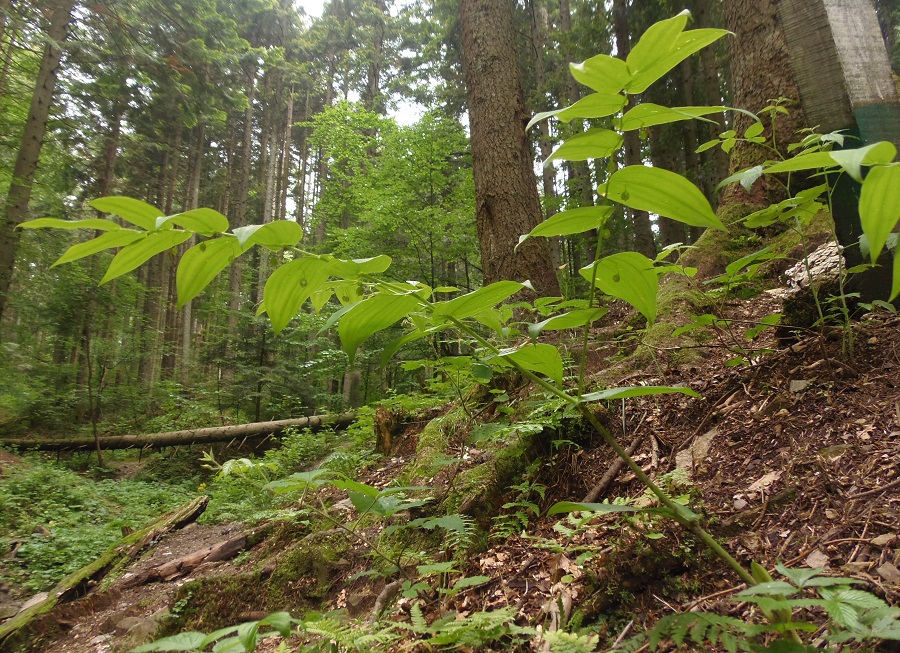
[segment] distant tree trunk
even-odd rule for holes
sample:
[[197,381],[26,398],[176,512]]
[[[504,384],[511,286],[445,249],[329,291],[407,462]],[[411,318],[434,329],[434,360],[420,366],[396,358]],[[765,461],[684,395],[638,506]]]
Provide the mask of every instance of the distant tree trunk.
[[[205,122],[201,119],[197,126],[194,145],[193,160],[187,186],[184,205],[184,211],[192,210],[199,207],[199,189],[201,181],[206,142]],[[180,379],[186,383],[189,379],[191,366],[193,331],[193,322],[192,301],[188,301],[182,309],[180,343]],[[196,242],[196,236],[192,236],[180,249],[182,254]]]
[[50,109],[57,80],[62,52],[58,45],[66,39],[75,1],[71,0],[47,1],[46,7],[49,11],[50,21],[46,43],[36,79],[30,107],[15,163],[3,215],[0,219],[0,320],[3,315],[14,270],[18,240],[15,228],[26,218],[35,174],[48,122]]
[[[721,77],[716,57],[717,44],[703,48],[700,52],[700,61],[703,84],[704,105],[722,105]],[[715,206],[716,185],[728,175],[729,167],[729,156],[720,148],[714,148],[701,154],[706,170],[703,186],[709,200]],[[694,0],[693,9],[698,28],[720,27],[713,22],[711,0]],[[707,140],[717,139],[718,135],[726,130],[726,124],[724,112],[707,116],[715,123],[707,123]]]
[[533,158],[523,129],[528,119],[524,106],[512,9],[512,4],[503,0],[460,0],[460,13],[464,72],[466,83],[476,195],[476,219],[486,284],[502,279],[531,280],[537,292],[547,295],[559,295],[559,284],[553,268],[548,245],[544,239],[530,239],[516,252],[515,247],[521,234],[527,233],[541,221],[541,208],[533,170]]
[[[651,258],[655,257],[656,249],[649,215],[647,211],[627,209],[631,217],[634,230],[634,249],[639,252]],[[618,57],[625,59],[630,52],[630,43],[626,12],[626,0],[613,0],[613,19]],[[624,133],[624,160],[626,166],[643,164],[640,138],[637,130],[631,130]],[[628,109],[633,105],[630,99]]]
[[387,11],[385,0],[374,0],[374,7],[378,13],[374,16],[373,35],[367,72],[366,83],[361,99],[364,107],[368,110],[383,115],[385,111],[385,103],[381,88],[381,75],[383,66],[384,54],[385,18]]

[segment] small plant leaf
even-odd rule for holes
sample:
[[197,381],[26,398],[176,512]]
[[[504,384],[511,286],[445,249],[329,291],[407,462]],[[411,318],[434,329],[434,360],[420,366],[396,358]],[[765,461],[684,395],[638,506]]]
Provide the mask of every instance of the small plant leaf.
[[[886,166],[877,166],[871,169],[862,185],[859,206],[860,218],[863,230],[869,241],[870,256],[873,263],[878,259],[888,237],[900,219],[900,164]],[[898,257],[895,251],[895,262]]]
[[207,208],[199,208],[178,214],[156,218],[156,231],[171,225],[177,225],[195,233],[209,236],[227,231],[229,227],[228,219],[217,211]]
[[619,127],[624,131],[629,131],[669,123],[700,118],[706,115],[725,112],[727,108],[723,106],[703,106],[667,107],[651,103],[642,103],[629,110],[621,119]]
[[621,133],[612,130],[600,128],[593,128],[570,137],[556,147],[544,162],[545,167],[555,160],[578,161],[583,161],[588,159],[609,157],[620,148],[623,142],[623,137]]
[[[122,248],[113,259],[100,283],[101,285],[136,268],[154,256],[184,242],[190,238],[192,234],[187,231],[167,230],[169,231],[152,232],[146,236]],[[121,231],[108,233],[121,233]]]
[[418,305],[418,300],[410,295],[394,295],[378,294],[356,304],[341,317],[338,330],[343,349],[348,355],[352,364],[357,348],[362,342],[375,333],[389,327],[415,309]]
[[608,513],[626,513],[645,512],[646,509],[637,507],[630,505],[625,505],[605,503],[593,503],[571,502],[565,501],[556,503],[547,510],[547,516],[562,513],[581,511],[585,512]]
[[526,131],[539,121],[554,116],[563,122],[568,122],[574,118],[589,119],[600,118],[615,114],[623,108],[627,100],[623,95],[616,93],[593,93],[579,100],[570,106],[560,109],[537,113],[526,127]]
[[601,228],[612,214],[613,208],[608,206],[589,206],[566,210],[556,214],[539,224],[528,234],[520,236],[519,245],[528,238],[537,236],[548,237],[570,235],[581,233],[593,229]]
[[573,328],[577,328],[593,322],[604,316],[608,312],[604,306],[599,308],[574,310],[564,314],[551,317],[538,323],[529,325],[528,330],[529,335],[533,338],[537,338],[544,330],[559,330]]
[[891,142],[882,141],[861,147],[850,149],[831,151],[830,156],[858,182],[863,182],[862,169],[864,165],[870,166],[880,164],[888,164],[893,161],[897,153],[897,149]]
[[393,260],[388,255],[378,255],[380,256],[362,259],[344,260],[336,259],[332,261],[331,268],[331,274],[337,277],[347,279],[357,279],[364,275],[379,274],[387,270]]
[[328,278],[332,263],[326,260],[312,257],[303,257],[289,262],[275,270],[267,281],[264,290],[262,309],[268,314],[273,330],[278,333],[285,328],[311,294],[322,289]]
[[562,385],[563,369],[562,359],[556,347],[548,344],[539,343],[526,345],[518,349],[501,351],[497,358],[516,362],[522,368],[542,374],[555,381],[558,385]]
[[148,653],[160,651],[197,651],[205,639],[206,635],[201,632],[184,632],[176,635],[160,639],[154,642],[132,649],[133,653]]
[[713,211],[708,201],[700,189],[682,176],[667,170],[641,165],[632,165],[618,170],[610,177],[606,189],[606,194],[608,198],[635,209],[647,211],[679,221],[692,226],[712,228],[727,231]]
[[110,248],[126,246],[145,236],[145,232],[129,229],[119,229],[108,231],[89,241],[78,243],[70,247],[51,267],[74,261]]
[[590,58],[581,63],[570,63],[570,73],[580,83],[591,88],[601,94],[619,93],[631,79],[631,74],[625,61],[605,54],[601,54]]
[[162,211],[147,203],[133,198],[121,196],[108,196],[90,201],[88,204],[99,211],[114,214],[135,225],[147,231],[154,231],[156,227],[156,219],[164,215]]
[[121,229],[120,225],[112,221],[99,218],[95,218],[80,220],[67,220],[56,218],[39,218],[19,224],[17,228],[23,229],[46,228],[54,228],[71,230],[74,229],[91,229],[107,231]]
[[290,220],[277,220],[270,223],[259,225],[250,225],[243,227],[235,228],[232,232],[237,238],[242,247],[246,249],[254,245],[259,245],[271,250],[275,251],[296,245],[302,238],[304,229],[298,224]]
[[178,307],[180,308],[202,291],[218,274],[241,254],[242,250],[236,238],[231,234],[200,243],[187,250],[182,256],[177,269],[176,280],[178,299]]
[[580,274],[590,282],[593,276],[593,269],[596,265],[596,285],[602,292],[629,303],[645,316],[650,324],[655,321],[659,280],[653,261],[638,252],[621,252],[602,259],[580,270]]
[[456,591],[472,587],[476,587],[484,584],[490,581],[492,579],[487,576],[472,576],[462,578],[456,581],[453,586],[453,590]]
[[507,299],[524,288],[524,284],[513,281],[499,281],[474,291],[447,301],[435,303],[433,315],[437,318],[444,317],[451,317],[461,320],[475,315]]
[[780,173],[807,170],[833,168],[839,165],[832,157],[830,152],[824,151],[819,151],[800,155],[775,164],[765,168],[765,173]]
[[623,387],[611,388],[595,392],[582,395],[579,401],[588,402],[606,400],[621,399],[661,394],[679,393],[694,397],[702,396],[690,388],[675,386],[633,386],[631,387]]

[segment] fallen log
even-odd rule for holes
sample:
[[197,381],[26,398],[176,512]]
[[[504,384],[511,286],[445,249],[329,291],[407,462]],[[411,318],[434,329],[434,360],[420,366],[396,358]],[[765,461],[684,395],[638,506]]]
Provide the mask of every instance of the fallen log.
[[170,531],[179,529],[196,519],[205,509],[209,500],[209,496],[200,496],[176,510],[164,516],[152,524],[127,536],[100,556],[93,562],[68,576],[61,581],[41,599],[0,625],[0,653],[19,651],[28,644],[36,645],[46,630],[53,628],[52,610],[58,605],[82,596],[97,585],[110,571],[137,557],[144,548]]
[[233,558],[248,545],[248,532],[243,532],[237,536],[208,547],[203,548],[176,559],[168,561],[132,576],[126,575],[122,583],[122,588],[127,589],[151,582],[168,582],[174,579],[187,575],[202,564],[222,561]]
[[[139,435],[104,436],[99,438],[100,449],[159,448],[172,446],[221,442],[226,442],[237,439],[255,439],[274,435],[290,427],[317,430],[325,427],[344,428],[355,420],[355,413],[347,413],[339,415],[328,415],[195,429]],[[93,438],[56,439],[0,438],[0,445],[30,450],[49,451],[62,451],[97,448],[98,444]]]

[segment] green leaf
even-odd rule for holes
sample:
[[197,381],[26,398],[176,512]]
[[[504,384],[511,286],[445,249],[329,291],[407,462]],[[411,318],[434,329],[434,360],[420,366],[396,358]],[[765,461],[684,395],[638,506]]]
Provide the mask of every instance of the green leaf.
[[732,183],[739,182],[743,188],[749,192],[753,184],[762,176],[764,169],[762,165],[758,165],[741,171],[730,176],[720,182],[717,186],[717,190],[723,188]]
[[552,330],[558,330],[581,327],[597,320],[607,313],[607,309],[604,306],[599,308],[574,310],[564,314],[551,317],[540,322],[528,326],[528,333],[533,338],[537,338],[543,331]]
[[51,267],[74,261],[107,249],[126,246],[143,237],[145,233],[130,229],[118,229],[106,232],[89,241],[78,243],[70,247]]
[[[887,166],[876,166],[869,171],[862,185],[859,206],[860,219],[863,231],[869,239],[870,256],[873,263],[877,260],[889,235],[900,220],[900,164]],[[898,256],[895,251],[895,261]]]
[[461,578],[453,584],[453,591],[458,591],[466,588],[479,586],[488,582],[492,579],[487,576],[473,576]]
[[177,270],[176,281],[178,297],[178,307],[180,308],[202,291],[218,274],[242,253],[242,249],[233,235],[226,235],[219,238],[202,242],[188,249],[181,258]]
[[165,214],[157,208],[145,202],[132,198],[120,196],[110,196],[92,200],[88,204],[99,211],[114,214],[135,225],[147,231],[154,231],[156,227],[156,219]]
[[701,397],[698,393],[688,387],[666,386],[635,386],[631,387],[623,387],[611,388],[587,394],[581,396],[580,401],[584,403],[588,402],[619,399],[662,394],[679,393],[694,397]]
[[303,257],[292,261],[280,267],[270,276],[265,285],[262,306],[268,315],[276,334],[283,330],[300,309],[304,302],[315,292],[321,290],[328,278],[332,262],[322,259],[313,257]]
[[341,317],[338,330],[342,344],[342,348],[348,355],[352,364],[357,348],[362,342],[375,333],[389,327],[418,306],[418,300],[412,295],[394,295],[378,294],[356,304]]
[[627,101],[624,95],[616,93],[593,93],[579,100],[572,105],[561,109],[537,113],[528,124],[526,131],[539,121],[554,116],[566,123],[575,118],[587,119],[602,118],[616,113],[624,107]]
[[633,47],[626,60],[628,68],[632,76],[624,89],[630,94],[638,94],[644,92],[647,88],[688,57],[728,34],[727,30],[707,28],[683,31],[690,13],[686,10],[673,18],[658,22],[650,27]]
[[635,252],[622,252],[604,258],[580,270],[580,274],[590,282],[593,275],[593,266],[597,267],[596,286],[605,293],[629,303],[645,316],[650,324],[656,320],[656,299],[659,285],[658,274],[654,267],[654,262],[642,254]]
[[558,502],[549,508],[547,515],[551,515],[570,512],[585,512],[608,513],[644,512],[644,509],[629,505],[624,505],[604,503],[587,503],[562,501],[564,502]]
[[96,218],[72,221],[55,218],[40,218],[19,224],[16,228],[25,229],[39,228],[78,229],[91,229],[107,231],[112,230],[117,230],[121,228],[117,223],[112,221]]
[[490,308],[510,297],[521,290],[526,285],[513,281],[499,281],[474,291],[447,301],[434,304],[433,314],[435,318],[446,317],[451,317],[461,320],[475,315],[486,309]]
[[532,371],[540,373],[555,381],[558,385],[562,385],[563,365],[559,351],[552,345],[539,343],[526,345],[520,348],[512,350],[502,350],[498,358],[513,361],[523,368]]
[[584,232],[593,229],[598,229],[604,225],[613,211],[612,206],[587,206],[567,210],[555,214],[535,227],[530,233],[520,236],[519,245],[528,238],[537,236],[548,237],[570,235]]
[[581,63],[570,63],[570,73],[580,83],[591,88],[601,94],[619,93],[632,78],[625,61],[605,54],[599,54]]
[[417,572],[422,575],[427,575],[451,572],[456,571],[456,563],[451,561],[440,563],[417,565]]
[[387,270],[392,261],[390,257],[386,255],[380,255],[375,257],[363,259],[345,260],[335,259],[331,261],[331,274],[337,277],[347,279],[357,279],[364,275],[379,274]]
[[200,208],[181,213],[156,219],[156,230],[160,230],[164,226],[170,223],[177,225],[196,233],[209,236],[227,231],[229,227],[227,218],[217,211],[207,208]]
[[100,283],[101,285],[136,268],[157,254],[179,245],[189,239],[192,234],[187,231],[170,231],[152,232],[145,237],[122,248],[113,259]]
[[764,132],[764,128],[763,124],[759,121],[755,121],[746,129],[744,134],[744,138],[753,138],[759,136]]
[[893,161],[897,153],[897,149],[891,142],[881,141],[863,147],[829,152],[830,156],[858,182],[862,182],[862,166],[867,165],[888,164]]
[[726,231],[725,227],[716,216],[702,191],[684,177],[668,170],[640,165],[631,165],[616,171],[609,179],[606,190],[606,194],[608,198],[635,209],[647,211],[679,221],[692,226],[713,228]]
[[723,106],[709,106],[667,107],[651,103],[641,103],[625,113],[620,122],[620,130],[628,131],[652,126],[699,118],[706,115],[723,112],[728,109]]
[[623,136],[618,132],[612,130],[600,128],[593,128],[572,136],[557,146],[544,162],[544,167],[554,160],[581,161],[593,158],[601,158],[610,156],[620,148],[623,142]]
[[302,239],[304,229],[298,224],[290,220],[279,220],[261,225],[250,225],[234,229],[232,233],[237,237],[239,243],[245,250],[254,245],[259,245],[271,250],[276,251],[286,247],[291,247],[295,245]]
[[838,163],[833,159],[830,152],[822,151],[809,153],[800,155],[765,168],[765,173],[778,173],[817,169],[824,169],[837,167]]
[[271,627],[284,637],[289,637],[292,629],[293,621],[289,613],[287,612],[277,612],[269,615],[260,621],[259,622],[259,626],[269,626]]
[[161,651],[197,651],[207,635],[201,632],[184,632],[176,635],[160,639],[154,642],[132,649],[132,653],[147,653]]

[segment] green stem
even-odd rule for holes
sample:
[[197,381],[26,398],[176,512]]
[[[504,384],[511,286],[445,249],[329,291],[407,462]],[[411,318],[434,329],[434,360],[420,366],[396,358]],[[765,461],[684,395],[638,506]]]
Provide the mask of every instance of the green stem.
[[[603,240],[602,236],[603,224],[597,230],[598,233],[589,292],[587,308],[591,310],[596,294],[597,263],[600,255]],[[584,382],[588,352],[589,337],[590,329],[590,322],[584,328],[581,359],[579,367],[578,382],[578,396],[581,397],[584,393]]]

